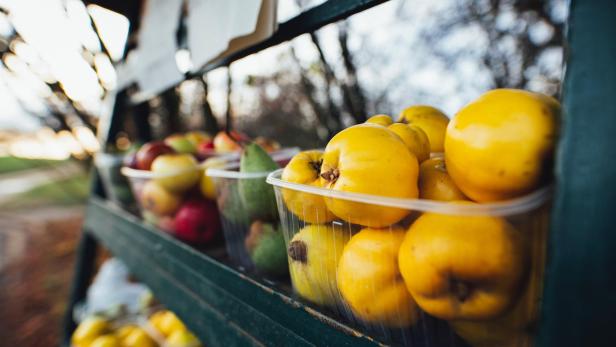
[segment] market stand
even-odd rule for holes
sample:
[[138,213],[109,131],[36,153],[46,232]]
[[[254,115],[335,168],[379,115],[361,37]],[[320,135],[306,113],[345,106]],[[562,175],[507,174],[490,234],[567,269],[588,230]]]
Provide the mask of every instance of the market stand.
[[[566,69],[563,91],[564,118],[556,165],[556,179],[542,313],[536,346],[606,346],[616,339],[613,327],[616,304],[616,279],[610,268],[616,261],[616,253],[611,250],[616,240],[610,222],[616,194],[612,181],[616,175],[616,148],[613,135],[616,131],[616,68],[613,63],[616,56],[616,27],[613,16],[615,5],[609,0],[571,0],[568,26]],[[71,313],[73,305],[84,298],[88,283],[92,276],[97,249],[102,245],[126,263],[136,277],[148,285],[162,302],[176,312],[207,346],[289,345],[322,345],[343,346],[376,345],[382,342],[378,337],[367,336],[310,306],[296,300],[289,288],[255,279],[233,268],[215,252],[200,252],[143,223],[133,215],[105,201],[98,177],[93,173],[93,191],[88,203],[82,237],[79,246],[75,277],[65,323],[65,344],[74,326]],[[380,0],[330,0],[283,23],[271,38],[206,65],[195,76],[230,64],[234,61],[384,2]],[[118,132],[125,109],[133,104],[124,90],[116,95],[103,139],[111,139]],[[412,344],[439,346],[437,334]]]

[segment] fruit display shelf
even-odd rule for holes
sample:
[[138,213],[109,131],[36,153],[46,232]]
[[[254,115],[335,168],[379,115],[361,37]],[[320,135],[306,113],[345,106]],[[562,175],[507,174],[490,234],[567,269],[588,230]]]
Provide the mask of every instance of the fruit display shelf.
[[325,335],[329,344],[337,346],[374,346],[379,342],[294,299],[289,286],[284,284],[278,285],[253,278],[229,266],[216,250],[204,253],[184,244],[155,228],[145,225],[135,216],[102,199],[93,197],[88,204],[84,230],[124,262],[138,279],[148,285],[162,302],[179,315],[207,346],[293,345],[298,346],[313,345],[323,341]]
[[[569,4],[565,59],[567,68],[561,98],[566,121],[562,125],[555,167],[555,195],[551,215],[551,225],[542,309],[535,345],[540,347],[565,346],[612,346],[616,336],[613,324],[616,307],[616,277],[609,272],[616,260],[613,220],[616,191],[611,183],[616,175],[616,150],[616,103],[613,96],[616,92],[616,68],[613,62],[616,55],[616,26],[613,19],[615,2],[607,0],[571,0]],[[83,298],[92,273],[99,243],[124,261],[139,279],[148,284],[160,300],[178,313],[206,344],[212,346],[287,345],[316,345],[349,346],[376,345],[381,342],[363,334],[333,317],[295,300],[287,286],[276,286],[248,276],[234,269],[214,252],[201,253],[142,223],[134,216],[104,201],[99,181],[95,175],[94,196],[89,200],[83,236],[80,243],[71,298],[65,324],[65,336],[69,336],[74,326],[71,315],[74,304]],[[379,4],[385,0],[328,0],[279,25],[277,33],[269,39],[204,66],[198,74],[229,64],[238,59]],[[110,143],[121,129],[131,104],[129,94],[123,87],[111,95],[112,111],[101,117],[100,140]],[[150,134],[146,116],[136,123],[139,136],[146,137]]]

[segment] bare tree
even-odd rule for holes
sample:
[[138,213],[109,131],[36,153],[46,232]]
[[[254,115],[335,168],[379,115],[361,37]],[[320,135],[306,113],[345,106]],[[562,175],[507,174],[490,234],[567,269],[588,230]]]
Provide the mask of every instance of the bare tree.
[[529,83],[536,78],[541,78],[543,82],[542,91],[552,94],[558,93],[560,80],[546,73],[539,64],[542,54],[550,49],[562,49],[564,18],[556,16],[555,10],[564,0],[488,0],[482,1],[460,0],[455,2],[451,10],[439,15],[437,20],[432,21],[438,25],[426,27],[422,34],[425,42],[431,42],[426,47],[432,47],[432,53],[451,64],[466,53],[448,51],[436,44],[446,38],[451,33],[476,25],[485,36],[487,44],[480,59],[492,77],[492,87],[529,88]]
[[342,129],[342,124],[340,116],[342,111],[334,101],[333,93],[333,89],[337,83],[336,78],[331,67],[326,58],[317,35],[314,33],[310,33],[310,37],[318,53],[324,78],[325,86],[324,90],[325,92],[327,116],[333,125],[332,130],[336,132]]
[[343,98],[352,117],[356,123],[361,123],[366,121],[367,114],[366,99],[363,91],[360,85],[353,56],[348,46],[348,22],[344,21],[338,25],[338,39],[341,49],[341,53],[347,77],[342,86]]
[[298,70],[300,79],[301,93],[305,96],[305,100],[311,109],[317,120],[326,131],[328,139],[330,137],[341,127],[340,119],[336,118],[338,115],[333,116],[327,112],[327,110],[318,102],[316,94],[316,88],[313,82],[307,77],[308,73],[301,65],[293,47],[291,45],[290,50],[290,54]]
[[167,90],[161,94],[162,102],[160,106],[161,113],[164,114],[164,129],[163,133],[168,134],[179,132],[181,130],[180,113],[180,98],[177,92],[175,86]]
[[200,80],[202,84],[203,91],[202,102],[201,100],[203,114],[204,126],[205,131],[211,134],[216,134],[220,129],[219,125],[216,118],[215,118],[210,104],[208,100],[208,94],[209,88],[206,75],[204,75]]
[[[308,77],[306,71],[300,72],[300,69],[283,69],[271,75],[265,76],[248,76],[245,85],[258,93],[258,102],[248,114],[238,114],[237,121],[238,128],[251,136],[263,136],[276,139],[286,146],[301,146],[305,148],[315,148],[322,147],[333,134],[324,124],[327,120],[318,119],[326,114],[319,111],[324,107],[312,97],[315,87],[313,83]],[[292,51],[283,53],[279,58],[281,64],[292,63],[295,67],[296,61]],[[276,93],[267,92],[273,88]]]

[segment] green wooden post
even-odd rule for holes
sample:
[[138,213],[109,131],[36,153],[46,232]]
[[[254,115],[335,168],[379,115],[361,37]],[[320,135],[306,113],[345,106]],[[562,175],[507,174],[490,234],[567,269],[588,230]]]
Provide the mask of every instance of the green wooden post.
[[571,4],[568,33],[567,64],[563,95],[564,118],[556,168],[557,186],[555,203],[553,211],[542,322],[538,339],[538,346],[616,346],[616,273],[613,267],[616,263],[616,147],[616,2],[611,0],[573,0]]
[[62,343],[67,346],[70,344],[69,341],[70,335],[76,326],[73,317],[73,307],[85,297],[91,279],[94,273],[95,262],[97,251],[97,240],[91,235],[86,232],[83,232],[78,246],[75,267],[75,276],[73,279],[69,301],[67,307],[63,321],[63,330]]
[[[61,343],[66,346],[70,345],[70,337],[76,326],[73,317],[73,312],[74,306],[85,298],[88,287],[95,271],[95,262],[98,251],[98,240],[82,228],[79,244],[76,253],[74,272],[70,295],[62,324],[62,339]],[[103,142],[103,149],[110,142],[114,140],[117,132],[121,130],[121,125],[126,108],[125,106],[127,97],[125,92],[121,92],[114,100],[114,106],[109,121],[108,127],[104,131]],[[95,168],[91,169],[90,191],[90,195],[104,197],[105,195],[100,178],[97,173]]]

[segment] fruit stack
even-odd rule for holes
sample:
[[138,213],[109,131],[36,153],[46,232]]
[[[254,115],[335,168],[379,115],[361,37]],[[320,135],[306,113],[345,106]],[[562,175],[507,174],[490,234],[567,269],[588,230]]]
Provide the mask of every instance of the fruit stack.
[[[238,131],[233,130],[228,132],[221,131],[212,139],[202,143],[196,147],[196,152],[199,158],[203,160],[207,158],[224,154],[230,155],[232,157],[239,158],[242,147],[240,143],[246,143],[252,140],[245,134]],[[252,141],[259,145],[268,152],[271,153],[280,150],[280,144],[276,141],[260,136],[256,136]]]
[[396,332],[396,336],[406,336],[400,343],[414,341],[407,336],[435,336],[425,329],[442,321],[472,346],[525,346],[530,343],[538,307],[545,249],[547,217],[545,206],[549,197],[549,182],[560,107],[556,101],[546,96],[521,90],[497,89],[486,93],[460,110],[451,121],[437,109],[427,106],[413,106],[403,111],[395,124],[387,115],[372,116],[365,124],[352,126],[334,136],[323,151],[308,151],[297,154],[286,167],[269,175],[267,181],[275,186],[293,286],[299,296],[318,305],[329,307],[372,332]]
[[71,338],[71,347],[160,347],[201,347],[202,345],[199,341],[186,327],[172,311],[162,310],[152,314],[149,318],[134,316],[111,319],[100,316],[90,316],[83,320],[76,329]]
[[254,271],[272,278],[288,275],[288,267],[285,243],[278,216],[276,200],[273,188],[265,181],[268,174],[286,164],[299,150],[292,148],[281,150],[270,155],[265,151],[263,147],[254,142],[244,146],[239,163],[230,163],[222,168],[208,168],[205,175],[214,181],[217,194],[217,202],[221,215],[224,236],[229,257],[241,268],[247,271]]
[[203,167],[224,163],[225,157],[216,157],[210,158],[202,163],[198,162],[196,149],[202,144],[210,142],[208,134],[197,132],[191,132],[184,135],[173,135],[162,141],[149,142],[143,145],[128,161],[129,165],[122,168],[122,172],[129,180],[133,194],[141,209],[142,216],[147,223],[152,224],[186,242],[196,245],[200,245],[210,242],[219,233],[220,225],[218,210],[209,191],[211,185],[203,177]]

